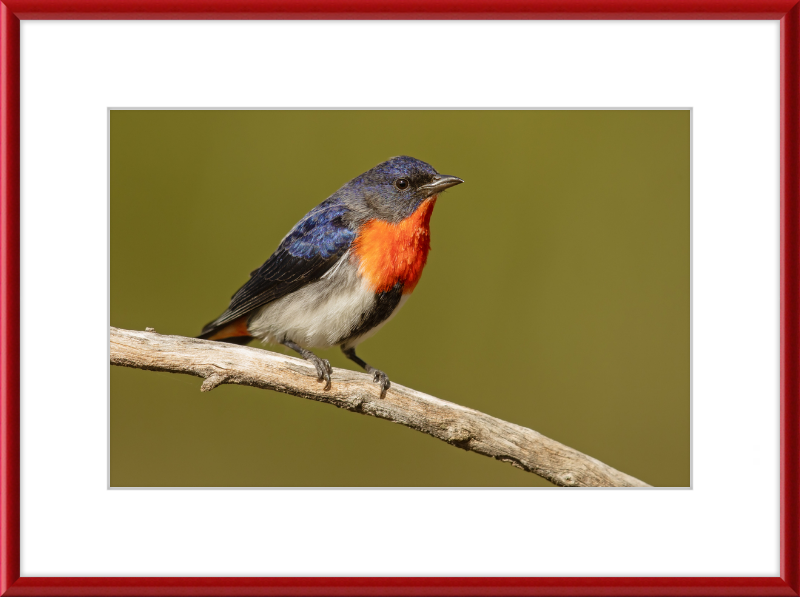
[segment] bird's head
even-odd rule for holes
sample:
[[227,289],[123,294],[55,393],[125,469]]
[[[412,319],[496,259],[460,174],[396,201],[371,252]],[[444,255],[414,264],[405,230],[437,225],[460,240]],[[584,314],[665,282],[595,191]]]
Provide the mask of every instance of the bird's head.
[[463,182],[460,178],[439,173],[431,166],[425,162],[408,156],[398,156],[385,161],[349,182],[343,189],[348,197],[359,203],[358,210],[364,213],[364,217],[375,217],[388,221],[397,222],[404,219],[413,213],[423,201],[439,194],[444,190]]

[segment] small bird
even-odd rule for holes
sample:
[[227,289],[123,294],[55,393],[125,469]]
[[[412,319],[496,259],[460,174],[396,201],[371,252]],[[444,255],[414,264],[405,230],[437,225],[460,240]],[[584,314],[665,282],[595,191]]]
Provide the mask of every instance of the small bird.
[[325,381],[327,391],[331,386],[331,365],[308,350],[339,345],[346,356],[372,375],[384,396],[390,385],[388,376],[356,356],[355,347],[374,334],[394,316],[407,300],[419,281],[430,249],[430,217],[440,192],[463,182],[461,178],[440,174],[429,164],[409,156],[398,156],[387,160],[350,181],[303,217],[282,240],[277,249],[262,266],[252,272],[249,281],[234,294],[227,311],[204,327],[199,338],[241,344],[256,338],[264,342],[284,345],[297,352],[316,367],[320,382]]

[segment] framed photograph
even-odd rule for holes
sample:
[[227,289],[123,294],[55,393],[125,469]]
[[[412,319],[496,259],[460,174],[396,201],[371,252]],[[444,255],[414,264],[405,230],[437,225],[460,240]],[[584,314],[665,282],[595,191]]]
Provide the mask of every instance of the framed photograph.
[[632,5],[613,3],[450,5],[94,4],[2,4],[2,320],[0,353],[2,376],[2,595],[369,595],[657,595],[798,595],[798,179],[798,9],[789,3]]

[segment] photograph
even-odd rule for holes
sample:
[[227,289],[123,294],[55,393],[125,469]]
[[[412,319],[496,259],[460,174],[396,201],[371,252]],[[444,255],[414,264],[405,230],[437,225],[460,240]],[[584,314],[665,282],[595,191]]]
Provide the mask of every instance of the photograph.
[[553,486],[691,488],[690,298],[691,214],[691,109],[109,109],[109,208],[111,357],[109,403],[109,488],[544,488]]

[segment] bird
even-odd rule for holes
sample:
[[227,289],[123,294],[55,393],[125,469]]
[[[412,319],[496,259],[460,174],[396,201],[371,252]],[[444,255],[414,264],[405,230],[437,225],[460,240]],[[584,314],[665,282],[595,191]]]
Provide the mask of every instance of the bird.
[[380,387],[380,396],[384,397],[391,384],[387,374],[363,361],[354,351],[359,344],[373,335],[395,316],[418,284],[430,250],[430,219],[437,200],[443,191],[464,182],[460,177],[440,174],[428,163],[409,156],[398,156],[385,161],[351,180],[310,211],[289,231],[269,258],[250,274],[250,278],[233,296],[227,309],[203,328],[198,338],[245,345],[255,338],[265,343],[285,345],[315,366],[319,382],[325,382],[325,391],[330,390],[332,369],[328,360],[319,357],[309,349],[339,346],[346,357],[365,370]]

